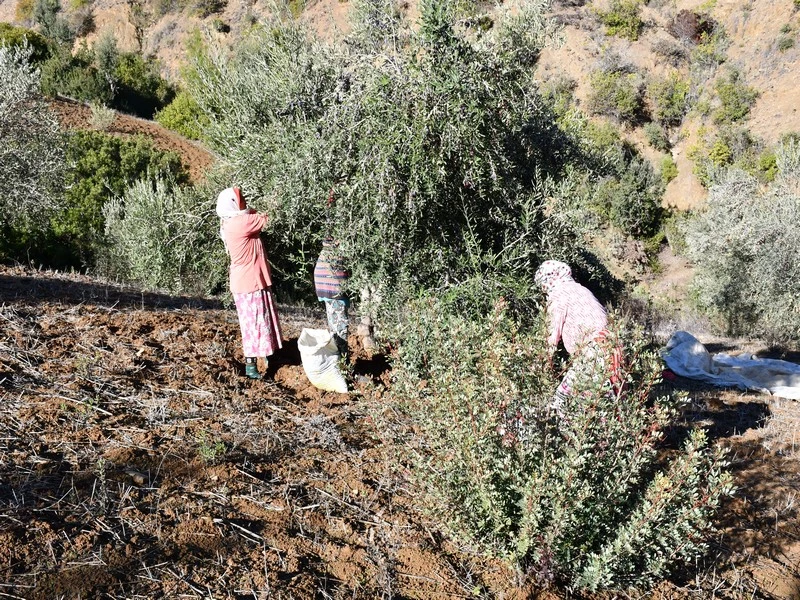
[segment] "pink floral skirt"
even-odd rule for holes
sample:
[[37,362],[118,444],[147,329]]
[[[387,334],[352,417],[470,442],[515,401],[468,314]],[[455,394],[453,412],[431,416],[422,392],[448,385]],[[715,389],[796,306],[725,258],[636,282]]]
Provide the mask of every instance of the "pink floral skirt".
[[243,352],[245,357],[265,357],[269,356],[282,347],[282,341],[280,325],[273,295],[270,288],[249,293],[233,293],[242,335]]

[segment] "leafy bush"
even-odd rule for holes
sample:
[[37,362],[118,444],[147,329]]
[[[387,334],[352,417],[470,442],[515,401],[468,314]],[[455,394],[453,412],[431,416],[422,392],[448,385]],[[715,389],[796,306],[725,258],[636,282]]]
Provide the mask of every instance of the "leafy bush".
[[647,94],[652,106],[653,117],[664,126],[676,126],[680,124],[689,107],[688,97],[690,88],[689,82],[685,80],[677,73],[672,73],[665,79],[653,79],[647,87]]
[[612,0],[610,8],[607,12],[599,12],[600,19],[606,27],[606,35],[617,36],[633,41],[637,40],[643,25],[640,14],[642,2],[639,0]]
[[696,69],[712,70],[727,60],[726,52],[730,42],[724,31],[720,28],[715,28],[713,33],[709,33],[703,32],[700,37],[700,41],[690,54],[690,64]]
[[777,47],[780,52],[784,52],[794,47],[795,43],[795,38],[792,36],[785,35],[778,38]]
[[119,57],[119,62],[115,73],[118,84],[119,90],[114,99],[114,107],[120,110],[132,113],[151,120],[158,109],[167,105],[173,98],[175,94],[175,88],[161,77],[158,62],[152,58],[145,59],[137,53],[122,53]]
[[774,182],[764,190],[756,177],[739,170],[731,170],[710,190],[706,210],[686,225],[688,254],[697,267],[694,285],[700,305],[725,317],[730,334],[753,335],[780,342],[798,341],[800,336],[800,279],[792,275],[800,271],[800,234],[796,225],[800,216],[800,144],[788,140],[776,153],[777,175]]
[[408,450],[400,459],[409,466],[420,508],[429,511],[458,541],[483,554],[504,560],[542,586],[555,581],[571,590],[622,589],[651,584],[676,564],[689,563],[704,549],[703,533],[722,496],[730,491],[730,477],[722,472],[720,454],[706,449],[703,431],[693,431],[667,465],[657,460],[663,434],[675,417],[675,399],[650,397],[660,367],[658,358],[643,350],[642,339],[631,331],[620,331],[628,359],[626,371],[627,389],[617,396],[604,385],[583,381],[565,407],[565,419],[553,420],[546,407],[558,382],[548,363],[545,334],[540,325],[523,329],[500,301],[481,318],[441,299],[423,298],[409,306],[395,336],[403,340],[394,363],[393,401],[403,409],[401,421],[382,420],[385,436],[398,435],[398,446]]
[[34,31],[20,27],[16,27],[7,23],[0,23],[0,45],[4,45],[16,47],[20,47],[26,44],[31,48],[29,60],[33,63],[40,63],[46,59],[50,54],[50,49],[46,39],[40,34]]
[[99,258],[98,269],[105,275],[139,283],[147,287],[202,294],[220,293],[226,282],[228,261],[219,238],[219,222],[208,199],[214,192],[206,188],[179,187],[172,178],[157,178],[153,180],[142,179],[127,188],[123,196],[110,201],[103,210],[106,226],[106,236],[109,242]]
[[[426,2],[419,31],[382,29],[371,34],[370,22],[362,25],[357,43],[332,47],[313,43],[295,21],[263,28],[239,46],[231,62],[210,52],[195,59],[199,76],[188,78],[189,91],[211,119],[205,138],[227,163],[254,205],[271,213],[270,241],[277,279],[310,291],[310,260],[323,235],[336,236],[352,270],[351,282],[355,289],[371,284],[391,290],[406,293],[419,287],[446,286],[478,272],[510,271],[527,277],[536,257],[559,241],[568,255],[580,253],[576,241],[546,218],[543,200],[544,179],[558,175],[569,152],[578,152],[567,135],[557,129],[540,101],[529,93],[533,84],[531,65],[548,30],[539,11],[502,15],[489,36],[473,44],[469,33],[458,33],[451,21],[450,2]],[[332,187],[337,202],[326,212],[326,200]]]
[[598,71],[592,73],[590,77],[591,90],[588,101],[589,109],[594,113],[612,117],[622,122],[634,122],[641,117],[642,103],[642,86],[641,77],[637,74],[629,74],[617,71]]
[[0,255],[18,255],[37,233],[46,227],[48,219],[61,208],[64,170],[64,146],[57,119],[39,94],[39,75],[30,63],[32,47],[20,47],[0,46],[0,226],[2,233],[0,244]]
[[69,48],[60,48],[47,60],[42,64],[41,71],[43,93],[49,96],[56,96],[61,95],[85,102],[94,102],[106,105],[112,104],[113,92],[106,78],[97,68],[94,63],[94,53],[87,47],[83,45],[73,54]]
[[647,122],[643,128],[645,136],[650,146],[665,153],[670,149],[670,143],[663,129],[659,124],[652,122]]
[[606,180],[598,189],[593,200],[600,210],[607,214],[610,222],[627,234],[636,237],[649,237],[657,231],[662,215],[662,211],[659,199],[663,193],[661,180],[655,173],[647,160],[637,159],[632,161],[619,178]]
[[129,185],[146,176],[169,175],[182,184],[189,179],[177,155],[155,149],[151,142],[142,137],[126,139],[95,131],[78,131],[70,134],[67,155],[69,167],[65,180],[67,188],[65,209],[53,217],[52,230],[61,239],[63,245],[71,249],[72,256],[70,262],[75,266],[91,266],[99,246],[103,244],[103,234],[105,227],[103,216],[103,207],[111,198],[122,196]]
[[42,66],[42,89],[45,94],[52,96],[62,95],[90,103],[102,104],[145,118],[152,118],[156,110],[171,102],[176,90],[160,75],[158,62],[151,58],[145,59],[135,52],[119,52],[113,34],[106,33],[97,40],[93,49],[83,43],[75,53],[70,48],[60,47]]
[[758,96],[758,91],[744,83],[741,73],[736,70],[730,70],[726,77],[720,79],[715,83],[714,87],[721,105],[714,113],[714,122],[719,123],[730,123],[742,120],[748,116],[751,108]]
[[671,155],[667,155],[662,159],[660,172],[663,185],[666,185],[677,177],[678,173],[677,165]]
[[197,140],[201,138],[203,128],[208,125],[209,120],[193,97],[185,91],[179,91],[172,102],[156,113],[154,118],[162,125],[188,138]]
[[195,0],[193,11],[198,18],[205,18],[217,13],[223,12],[227,4],[227,0]]
[[[572,117],[569,125],[575,135],[581,140],[585,154],[583,158],[592,170],[587,173],[578,169],[570,170],[568,177],[559,182],[556,194],[561,200],[557,209],[579,230],[588,235],[593,234],[599,226],[613,225],[630,235],[648,237],[659,228],[662,212],[659,208],[663,194],[663,188],[657,175],[648,161],[643,159],[632,145],[622,139],[617,128],[607,123],[594,123]],[[600,176],[598,183],[593,180],[594,176]]]
[[40,27],[44,37],[66,48],[70,47],[74,41],[75,37],[75,32],[71,30],[68,21],[62,16],[61,12],[62,8],[59,0],[36,0],[33,6],[33,19]]

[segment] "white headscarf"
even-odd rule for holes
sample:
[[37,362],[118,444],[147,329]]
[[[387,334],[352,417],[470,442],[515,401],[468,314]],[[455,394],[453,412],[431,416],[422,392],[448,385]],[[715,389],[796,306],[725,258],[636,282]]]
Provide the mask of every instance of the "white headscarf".
[[534,279],[535,282],[542,287],[545,292],[549,294],[559,283],[572,280],[571,268],[566,263],[555,260],[546,260],[537,270]]
[[231,218],[248,212],[247,208],[240,208],[246,205],[238,188],[231,187],[223,190],[218,196],[216,206],[216,212],[220,219],[220,236],[228,253],[228,249],[223,232],[224,222]]

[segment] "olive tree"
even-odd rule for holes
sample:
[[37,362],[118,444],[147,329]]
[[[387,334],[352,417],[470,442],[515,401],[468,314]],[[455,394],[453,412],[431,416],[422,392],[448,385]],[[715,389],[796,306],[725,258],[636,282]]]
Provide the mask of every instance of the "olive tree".
[[64,145],[57,118],[39,94],[39,71],[29,63],[31,49],[24,45],[20,47],[0,46],[0,216],[4,230],[14,229],[28,231],[41,227],[60,206],[62,199],[63,174],[65,168]]

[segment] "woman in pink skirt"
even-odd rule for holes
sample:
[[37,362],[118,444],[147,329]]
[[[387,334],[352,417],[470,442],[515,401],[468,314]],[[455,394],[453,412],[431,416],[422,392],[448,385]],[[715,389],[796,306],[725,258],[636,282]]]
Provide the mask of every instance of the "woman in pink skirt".
[[257,366],[257,357],[264,357],[266,363],[268,357],[282,347],[281,331],[273,294],[271,290],[272,282],[268,258],[259,235],[267,220],[267,216],[247,207],[239,187],[224,189],[218,196],[216,211],[221,220],[220,235],[231,260],[230,269],[230,287],[235,303],[241,330],[247,377],[254,379],[261,379]]

